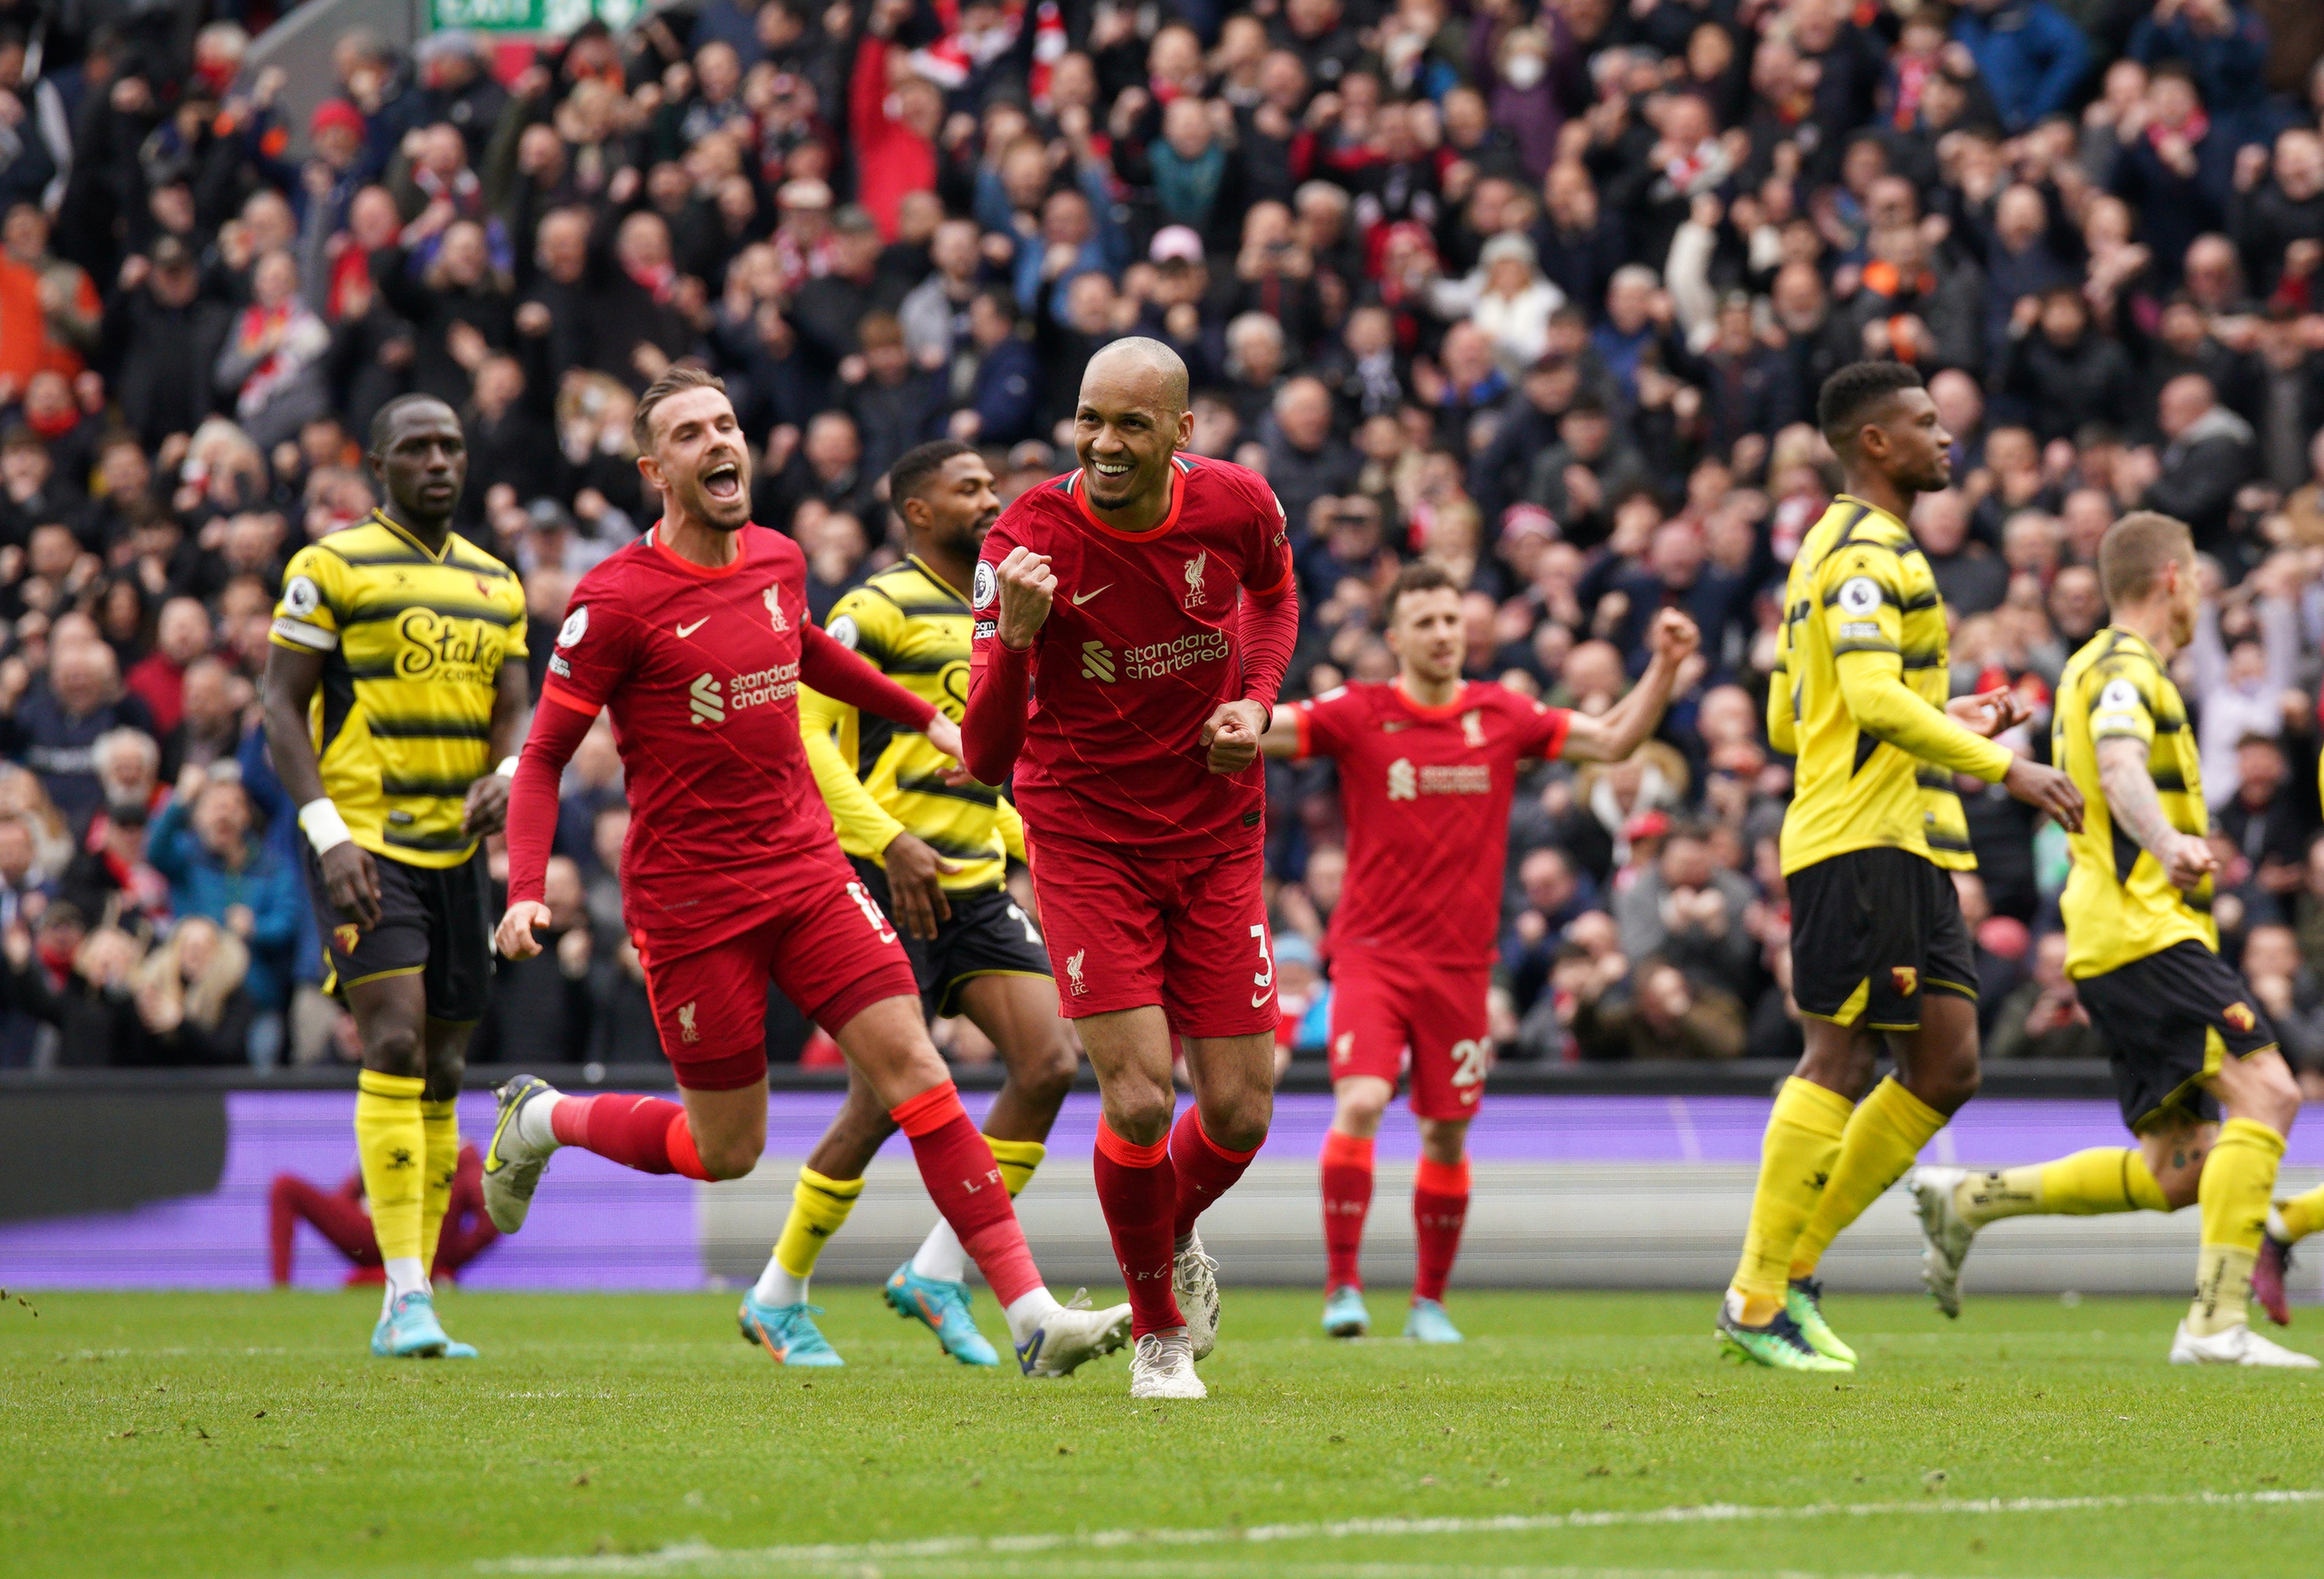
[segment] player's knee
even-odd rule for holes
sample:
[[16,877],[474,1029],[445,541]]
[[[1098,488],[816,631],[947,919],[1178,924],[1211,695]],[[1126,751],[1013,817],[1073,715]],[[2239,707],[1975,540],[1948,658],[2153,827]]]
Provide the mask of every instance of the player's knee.
[[1272,1119],[1272,1089],[1260,1088],[1231,1093],[1201,1103],[1200,1121],[1205,1134],[1219,1147],[1236,1152],[1256,1150],[1263,1143]]
[[424,1075],[422,1039],[416,1028],[401,1025],[385,1025],[375,1027],[364,1042],[364,1067],[383,1074],[410,1078]]
[[1176,1103],[1175,1092],[1167,1085],[1132,1084],[1127,1081],[1117,1083],[1117,1089],[1106,1093],[1106,1123],[1122,1139],[1139,1145],[1150,1145],[1163,1139],[1170,1131]]
[[741,1177],[750,1173],[756,1166],[763,1148],[762,1138],[741,1137],[706,1140],[696,1137],[696,1150],[705,1172],[712,1181],[725,1181]]
[[2156,1174],[2156,1182],[2169,1210],[2175,1212],[2198,1203],[2200,1197],[2200,1167],[2197,1166],[2165,1169]]
[[2279,1058],[2268,1058],[2252,1069],[2251,1092],[2243,1105],[2249,1109],[2248,1116],[2287,1136],[2299,1113],[2302,1094],[2288,1066]]
[[465,1056],[459,1054],[447,1055],[440,1050],[428,1060],[423,1100],[431,1103],[452,1101],[458,1097],[465,1080]]
[[1342,1090],[1335,1098],[1335,1127],[1359,1138],[1368,1138],[1375,1134],[1383,1121],[1388,1096],[1378,1089]]
[[1039,1056],[1024,1060],[1021,1069],[1012,1071],[1010,1079],[1020,1085],[1028,1098],[1038,1103],[1060,1104],[1072,1088],[1078,1073],[1079,1051],[1061,1027]]

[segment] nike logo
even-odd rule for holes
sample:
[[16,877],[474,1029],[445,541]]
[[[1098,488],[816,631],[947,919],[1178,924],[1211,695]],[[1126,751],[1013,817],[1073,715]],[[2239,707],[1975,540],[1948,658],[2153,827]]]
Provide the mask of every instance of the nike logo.
[[1251,1001],[1250,1006],[1255,1009],[1263,1006],[1274,996],[1272,989],[1268,989],[1254,995]]
[[1075,606],[1081,605],[1099,596],[1104,591],[1110,588],[1111,583],[1087,593],[1075,595],[1071,597],[1070,602]]
[[706,623],[707,615],[688,624],[681,623],[676,626],[677,634],[681,638],[688,638]]

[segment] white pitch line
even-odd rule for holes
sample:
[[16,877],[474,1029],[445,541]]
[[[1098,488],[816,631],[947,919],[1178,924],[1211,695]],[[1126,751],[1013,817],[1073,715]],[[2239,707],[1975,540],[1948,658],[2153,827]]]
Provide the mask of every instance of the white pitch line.
[[1387,1518],[1236,1527],[1105,1530],[991,1537],[966,1535],[900,1541],[724,1549],[699,1542],[682,1543],[650,1554],[503,1558],[478,1561],[479,1571],[530,1574],[655,1574],[686,1571],[743,1572],[823,1565],[984,1555],[1010,1556],[1066,1550],[1110,1550],[1128,1547],[1281,1543],[1316,1540],[1498,1534],[1692,1524],[1937,1515],[2033,1514],[2165,1507],[2304,1505],[2324,1502],[2324,1489],[2249,1491],[1817,1504],[1792,1507],[1696,1503],[1656,1509],[1469,1518]]
[[[1526,1565],[1395,1562],[1342,1563],[1275,1564],[1266,1571],[1276,1579],[1924,1579],[1910,1574],[1833,1574],[1791,1569],[1722,1570]],[[1252,1579],[1250,1562],[1107,1564],[1066,1558],[1042,1562],[1038,1571],[1046,1579]],[[992,1570],[987,1563],[940,1560],[912,1562],[908,1572],[914,1579],[991,1579]],[[881,1574],[891,1572],[871,1565],[844,1564],[820,1571],[840,1574]],[[803,1571],[817,1571],[819,1565],[808,1565]]]

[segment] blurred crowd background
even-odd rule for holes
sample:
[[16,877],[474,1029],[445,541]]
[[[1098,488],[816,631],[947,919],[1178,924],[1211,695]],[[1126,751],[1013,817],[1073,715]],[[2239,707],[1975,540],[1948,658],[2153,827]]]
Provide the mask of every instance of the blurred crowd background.
[[[1010,495],[1074,464],[1064,428],[1086,355],[1124,333],[1167,340],[1194,370],[1195,449],[1262,470],[1285,504],[1297,552],[1305,629],[1286,697],[1394,673],[1375,626],[1379,590],[1414,556],[1442,561],[1467,586],[1470,671],[1580,709],[1606,707],[1640,669],[1652,612],[1683,606],[1705,635],[1663,734],[1622,765],[1534,771],[1514,809],[1494,1028],[1504,1059],[1788,1057],[1799,1047],[1775,841],[1790,780],[1761,723],[1782,576],[1838,480],[1809,416],[1822,377],[1867,355],[1921,367],[1954,438],[1954,483],[1912,522],[1949,602],[1955,688],[2016,686],[2036,715],[2013,746],[2046,754],[2049,693],[2067,656],[2105,621],[2095,545],[2121,510],[2157,507],[2193,526],[2213,595],[2178,677],[2197,719],[2219,854],[2222,937],[2302,1067],[2324,1067],[2324,850],[2318,849],[2318,689],[2324,638],[2324,9],[2310,0],[709,0],[521,47],[447,31],[403,51],[359,29],[340,34],[321,107],[289,117],[281,73],[244,60],[265,0],[0,0],[0,1066],[283,1065],[347,1057],[345,1017],[325,998],[296,823],[266,761],[253,699],[283,562],[375,504],[359,440],[386,399],[423,390],[462,411],[472,462],[457,527],[521,570],[535,624],[556,624],[575,579],[656,518],[629,443],[634,393],[673,359],[696,358],[726,376],[758,456],[755,518],[803,545],[816,612],[900,551],[881,474],[911,444],[949,434],[987,449]],[[555,946],[503,973],[473,1062],[637,1062],[658,1056],[613,872],[628,815],[604,725],[572,764],[549,886]],[[1966,794],[1981,872],[1960,882],[1978,943],[1989,1057],[2100,1055],[2060,965],[2063,837],[1994,789]],[[1274,765],[1268,854],[1289,1053],[1321,1056],[1323,936],[1343,882],[1345,831],[1328,765]],[[776,1002],[776,1057],[836,1056]],[[991,1057],[971,1028],[943,1026],[951,1057]]]

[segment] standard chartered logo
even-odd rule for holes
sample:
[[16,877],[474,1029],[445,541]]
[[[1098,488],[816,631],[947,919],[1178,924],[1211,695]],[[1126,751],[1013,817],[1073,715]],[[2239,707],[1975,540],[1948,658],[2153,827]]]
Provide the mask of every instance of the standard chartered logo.
[[1117,679],[1114,655],[1100,642],[1088,640],[1082,644],[1082,678],[1093,679],[1110,685]]
[[710,673],[705,672],[693,682],[689,695],[693,722],[697,725],[721,725],[725,718],[725,708],[722,685]]
[[1387,798],[1391,801],[1415,799],[1417,796],[1417,780],[1413,764],[1406,759],[1400,758],[1388,764]]

